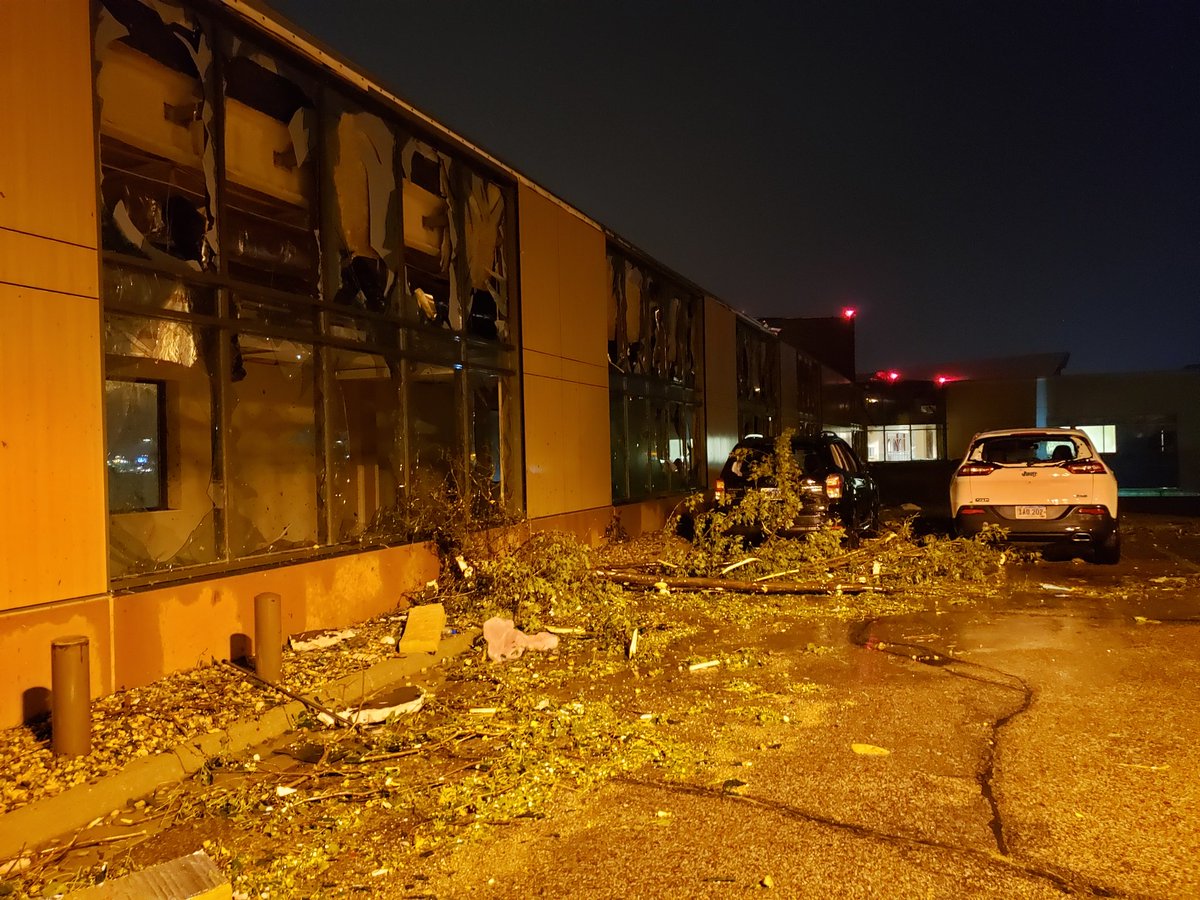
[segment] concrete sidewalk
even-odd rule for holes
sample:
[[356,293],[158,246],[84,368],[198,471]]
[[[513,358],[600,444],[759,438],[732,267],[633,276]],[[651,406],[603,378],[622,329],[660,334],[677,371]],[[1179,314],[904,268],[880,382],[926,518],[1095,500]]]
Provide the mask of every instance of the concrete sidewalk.
[[[215,756],[243,752],[295,729],[297,720],[308,708],[300,702],[294,701],[270,709],[257,718],[237,722],[225,730],[215,731],[154,756],[135,759],[116,773],[29,804],[0,817],[0,861],[20,857],[26,850],[43,844],[147,796],[163,785],[179,782],[196,772]],[[337,703],[340,707],[355,706],[363,700],[468,650],[479,632],[474,629],[442,639],[435,654],[417,654],[383,661],[363,671],[344,676],[307,695],[324,703]]]

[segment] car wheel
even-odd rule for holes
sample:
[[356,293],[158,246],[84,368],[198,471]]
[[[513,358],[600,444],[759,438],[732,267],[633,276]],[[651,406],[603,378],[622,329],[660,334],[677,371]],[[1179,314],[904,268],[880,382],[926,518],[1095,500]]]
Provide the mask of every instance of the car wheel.
[[1096,547],[1094,561],[1100,564],[1111,565],[1119,562],[1121,555],[1121,543],[1119,531],[1115,531]]

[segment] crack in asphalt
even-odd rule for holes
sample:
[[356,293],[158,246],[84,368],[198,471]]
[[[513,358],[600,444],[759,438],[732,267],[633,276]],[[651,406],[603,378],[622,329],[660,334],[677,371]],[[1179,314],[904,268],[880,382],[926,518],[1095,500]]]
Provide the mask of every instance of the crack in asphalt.
[[1028,710],[1034,699],[1034,693],[1025,680],[1017,675],[971,661],[957,658],[920,644],[884,642],[868,636],[870,629],[881,620],[872,618],[863,621],[851,633],[851,642],[856,646],[867,651],[880,652],[941,669],[951,676],[1013,691],[1020,694],[1020,702],[1012,709],[992,721],[991,732],[980,766],[975,776],[982,796],[991,811],[989,826],[995,840],[997,852],[1005,858],[1012,858],[1005,834],[1002,813],[993,788],[995,773],[995,758],[1001,730],[1016,717]]
[[1066,868],[1040,866],[1024,863],[1007,854],[999,856],[991,853],[929,839],[891,833],[809,812],[784,802],[734,793],[728,790],[683,784],[671,784],[628,777],[620,777],[615,781],[669,793],[740,803],[770,810],[784,817],[847,832],[862,838],[879,841],[887,844],[936,850],[971,857],[985,864],[998,864],[1037,879],[1050,882],[1065,894],[1083,893],[1098,897],[1123,898],[1131,896]]

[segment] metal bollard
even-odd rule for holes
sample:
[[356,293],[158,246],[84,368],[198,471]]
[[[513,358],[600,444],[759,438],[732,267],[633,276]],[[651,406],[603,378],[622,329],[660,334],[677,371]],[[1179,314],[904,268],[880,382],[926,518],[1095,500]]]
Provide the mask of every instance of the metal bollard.
[[279,593],[265,592],[255,596],[255,626],[254,649],[255,671],[259,677],[276,683],[281,680],[282,660],[281,600]]
[[52,749],[55,756],[79,756],[91,753],[90,674],[89,641],[86,636],[75,635],[54,639],[51,644],[51,709]]

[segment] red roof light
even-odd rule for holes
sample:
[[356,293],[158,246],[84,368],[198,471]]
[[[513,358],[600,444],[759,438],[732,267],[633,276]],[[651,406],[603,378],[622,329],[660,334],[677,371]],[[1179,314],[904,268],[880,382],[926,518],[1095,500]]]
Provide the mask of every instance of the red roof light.
[[889,382],[895,382],[900,379],[901,375],[898,371],[894,370],[890,370],[886,373],[886,377]]
[[847,320],[851,320],[855,318],[857,311],[854,307],[844,307],[841,312],[842,317]]

